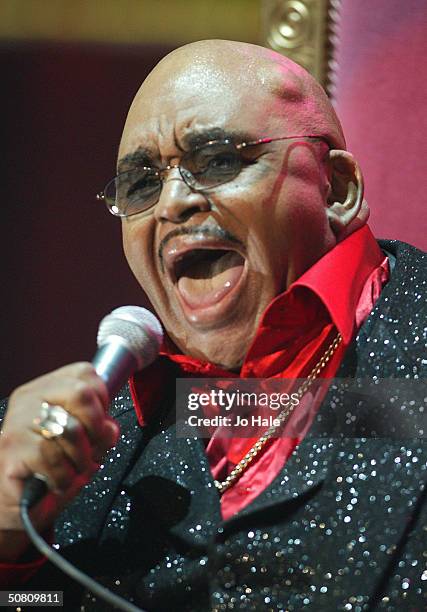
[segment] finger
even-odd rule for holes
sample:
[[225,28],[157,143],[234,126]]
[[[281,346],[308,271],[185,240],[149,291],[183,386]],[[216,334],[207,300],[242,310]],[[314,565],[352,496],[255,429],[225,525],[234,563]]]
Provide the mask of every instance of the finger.
[[[96,445],[101,442],[104,421],[107,417],[102,403],[95,389],[87,383],[79,379],[73,379],[63,378],[51,382],[51,385],[43,390],[43,400],[53,405],[58,405],[65,409],[68,413],[77,419],[85,429],[92,445]],[[30,400],[35,403],[34,397]]]
[[83,367],[70,367],[61,369],[76,372],[88,377],[90,381],[63,374],[59,376],[58,372],[38,379],[17,389],[11,396],[4,424],[4,431],[10,426],[19,428],[32,421],[40,414],[40,406],[45,401],[51,404],[61,406],[80,420],[87,431],[91,440],[96,440],[102,427],[102,422],[105,417],[104,394],[104,384],[93,372],[91,364],[83,364]]
[[63,379],[76,380],[81,380],[86,382],[95,389],[103,405],[107,408],[109,401],[109,397],[107,388],[104,382],[96,373],[94,366],[88,362],[76,362],[62,367],[52,372],[43,375],[19,387],[14,393],[28,394],[27,393],[36,394],[48,389],[56,387],[56,382]]
[[[120,429],[112,418],[103,414],[102,409],[99,418],[99,423],[97,419],[94,425],[95,433],[91,432],[86,423],[88,422],[83,423],[70,412],[65,411],[68,416],[68,420],[62,433],[52,438],[62,449],[79,473],[84,473],[87,464],[93,462],[99,463],[107,451],[116,443]],[[86,417],[93,415],[93,405],[87,408]],[[37,437],[41,435],[37,428],[33,428],[32,431]]]
[[101,402],[106,410],[110,402],[108,390],[106,385],[102,378],[97,374],[94,366],[88,362],[76,362],[78,363],[71,364],[57,370],[53,374],[59,378],[64,377],[80,379],[86,382],[95,390],[101,401]]
[[[33,472],[43,474],[47,479],[50,489],[57,493],[63,493],[73,486],[73,483],[79,475],[76,471],[73,465],[69,460],[60,446],[53,440],[42,440],[40,447],[40,458],[35,467]],[[88,468],[88,473],[91,471]]]
[[64,429],[64,434],[54,439],[62,448],[79,473],[83,473],[88,463],[94,462],[99,464],[109,449],[116,444],[119,436],[119,425],[110,417],[106,417],[104,421],[98,438],[95,443],[91,443],[83,426],[78,422],[73,427]]
[[104,456],[112,447],[116,445],[120,435],[120,429],[118,424],[111,417],[107,417],[104,422],[104,426],[102,440],[102,446],[100,443],[93,455],[94,460],[100,462]]
[[85,429],[76,419],[76,424],[71,428],[66,428],[61,436],[52,439],[52,442],[56,444],[62,451],[73,466],[77,473],[81,474],[86,472],[88,468],[94,461],[98,463],[95,458],[96,452],[89,439]]
[[0,467],[0,476],[2,493],[9,491],[9,497],[20,499],[21,495],[18,489],[26,479],[35,473],[43,475],[47,480],[51,489],[62,494],[70,489],[76,491],[88,480],[99,467],[99,463],[92,458],[93,451],[84,428],[80,426],[79,438],[80,446],[84,440],[85,450],[81,452],[82,447],[77,447],[67,440],[68,446],[64,450],[64,441],[59,437],[48,440],[32,431],[20,431],[8,436],[2,436],[2,448]]

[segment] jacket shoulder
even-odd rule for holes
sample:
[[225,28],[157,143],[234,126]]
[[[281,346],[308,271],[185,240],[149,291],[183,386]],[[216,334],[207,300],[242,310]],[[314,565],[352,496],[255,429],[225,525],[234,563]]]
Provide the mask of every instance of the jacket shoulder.
[[393,240],[391,241],[379,241],[379,245],[389,257],[391,270],[390,279],[384,287],[372,312],[361,328],[356,339],[363,362],[380,377],[422,378],[427,376],[427,361],[426,357],[427,329],[427,254],[408,244]]

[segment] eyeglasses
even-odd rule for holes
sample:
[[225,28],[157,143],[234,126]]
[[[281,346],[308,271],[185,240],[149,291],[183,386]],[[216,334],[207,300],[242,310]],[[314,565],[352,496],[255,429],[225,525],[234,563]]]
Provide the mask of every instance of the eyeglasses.
[[237,177],[245,164],[250,163],[249,159],[244,158],[243,153],[247,148],[284,140],[303,140],[322,141],[329,145],[326,139],[320,136],[304,135],[259,139],[255,141],[236,144],[230,140],[216,140],[210,141],[187,152],[182,156],[180,164],[161,168],[142,166],[121,173],[108,182],[103,192],[97,194],[97,199],[105,202],[109,211],[115,216],[122,217],[128,217],[148,210],[158,202],[162,189],[164,172],[177,168],[183,181],[192,191],[203,192],[231,181]]

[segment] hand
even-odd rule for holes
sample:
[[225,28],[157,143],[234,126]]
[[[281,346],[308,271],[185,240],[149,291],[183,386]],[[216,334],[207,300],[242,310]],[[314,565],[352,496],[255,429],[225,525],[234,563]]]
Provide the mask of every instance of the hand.
[[[23,528],[19,514],[19,506],[25,480],[36,472],[45,475],[49,483],[50,493],[30,511],[32,520],[40,532],[50,527],[66,503],[70,501],[97,470],[104,454],[116,443],[119,433],[118,425],[106,412],[109,401],[107,388],[90,363],[75,363],[38,378],[18,388],[11,394],[0,440],[0,558],[11,559],[20,555],[28,542],[22,532]],[[34,419],[40,415],[42,402],[60,405],[76,419],[75,426],[64,431],[63,435],[49,440],[32,430]]]

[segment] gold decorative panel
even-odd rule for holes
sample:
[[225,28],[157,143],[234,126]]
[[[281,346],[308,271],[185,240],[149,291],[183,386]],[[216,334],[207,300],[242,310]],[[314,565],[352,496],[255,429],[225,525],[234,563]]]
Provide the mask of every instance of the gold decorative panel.
[[331,90],[331,81],[334,65],[333,55],[340,0],[262,0],[262,14],[264,38],[267,45],[303,66],[321,82],[327,90]]

